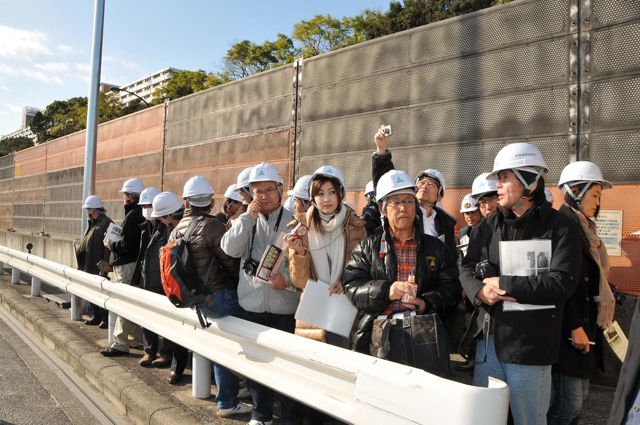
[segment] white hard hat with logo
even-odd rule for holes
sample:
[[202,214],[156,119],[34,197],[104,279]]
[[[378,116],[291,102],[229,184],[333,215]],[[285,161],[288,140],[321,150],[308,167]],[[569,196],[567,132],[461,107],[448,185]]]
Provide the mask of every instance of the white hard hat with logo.
[[340,187],[341,197],[344,198],[345,194],[345,187],[343,174],[338,169],[333,166],[329,165],[324,165],[315,170],[310,179],[308,189],[309,194],[311,197],[311,184],[317,177],[321,176],[333,179],[338,181]]
[[125,193],[131,193],[140,195],[144,188],[144,184],[142,180],[138,178],[132,178],[125,181],[120,191],[120,192]]
[[278,170],[275,166],[271,164],[266,162],[262,162],[251,169],[249,177],[249,184],[261,182],[272,181],[278,184],[283,184],[283,180]]
[[236,184],[232,184],[227,187],[223,197],[233,200],[233,201],[242,202],[243,200],[239,193],[236,189]]
[[160,193],[160,192],[161,191],[154,187],[148,187],[143,190],[140,195],[140,199],[138,204],[142,206],[151,205],[154,198],[154,197]]
[[207,179],[202,176],[193,176],[184,184],[182,198],[186,198],[194,196],[214,195],[214,191],[211,185]]
[[[494,160],[494,167],[488,178],[496,179],[498,172],[511,169],[527,190],[532,190],[535,186],[540,176],[549,170],[541,152],[535,145],[527,143],[513,143],[504,147],[499,151]],[[535,175],[535,179],[528,184],[521,174],[521,170]]]
[[305,200],[310,200],[309,191],[309,187],[312,175],[304,175],[297,180],[293,188],[286,193],[291,197],[294,197]]
[[156,218],[161,217],[172,214],[180,210],[183,206],[181,199],[175,194],[171,192],[162,192],[154,197],[152,204],[153,210],[151,216],[152,218]]
[[414,182],[406,172],[398,170],[391,170],[383,175],[378,181],[376,189],[376,200],[380,202],[390,195],[400,192],[403,193],[410,193],[415,195],[417,188]]
[[366,184],[365,189],[365,196],[367,196],[375,193],[375,189],[374,184],[372,180],[371,180]]
[[93,209],[104,208],[103,203],[100,197],[95,195],[89,195],[85,200],[82,206],[82,208],[87,209]]
[[[595,163],[588,161],[578,161],[568,164],[562,171],[558,185],[564,192],[569,194],[575,201],[580,201],[586,192],[593,183],[599,183],[603,189],[608,189],[612,188],[612,184],[608,181],[604,179],[601,170]],[[571,186],[585,184],[579,194],[575,195],[571,189]]]
[[472,189],[471,196],[476,199],[480,198],[488,193],[497,192],[497,179],[487,179],[490,173],[486,172],[481,174],[475,178],[472,184]]
[[435,169],[427,169],[417,174],[415,181],[416,185],[420,179],[427,177],[437,182],[439,186],[439,195],[443,196],[446,188],[446,180],[443,174],[439,171]]
[[470,193],[466,195],[462,198],[460,210],[461,213],[477,211],[478,210],[477,201],[476,199],[472,197],[471,193]]

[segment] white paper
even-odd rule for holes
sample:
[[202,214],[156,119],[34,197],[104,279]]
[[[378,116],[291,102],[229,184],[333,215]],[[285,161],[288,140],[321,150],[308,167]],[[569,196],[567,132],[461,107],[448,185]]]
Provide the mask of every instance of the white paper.
[[113,243],[122,240],[122,228],[114,223],[110,223],[105,235],[104,242],[105,244],[109,241]]
[[330,285],[321,281],[308,280],[295,315],[295,319],[303,321],[317,327],[348,338],[357,313],[357,310],[344,294],[339,294],[331,295],[329,291]]
[[[515,276],[538,276],[548,274],[550,267],[550,262],[552,254],[551,240],[526,240],[522,241],[500,241],[500,267],[502,275]],[[544,305],[524,304],[505,301],[503,304],[503,311],[528,311],[555,308],[555,305]]]

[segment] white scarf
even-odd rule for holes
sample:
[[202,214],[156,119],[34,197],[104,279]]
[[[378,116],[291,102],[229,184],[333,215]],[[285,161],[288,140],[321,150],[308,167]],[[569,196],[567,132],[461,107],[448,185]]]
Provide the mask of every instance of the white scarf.
[[[315,227],[310,227],[308,233],[309,249],[316,278],[331,285],[340,280],[344,269],[344,257],[346,247],[344,229],[344,224],[347,207],[341,206],[340,211],[332,216],[323,214],[318,210],[319,215],[320,215],[324,233],[317,231]],[[315,206],[309,209],[308,222],[311,225],[313,211],[316,207]]]

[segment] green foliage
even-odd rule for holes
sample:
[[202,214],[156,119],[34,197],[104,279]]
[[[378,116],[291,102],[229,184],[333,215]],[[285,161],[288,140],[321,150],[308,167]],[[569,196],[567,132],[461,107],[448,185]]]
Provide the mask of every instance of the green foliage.
[[7,138],[0,141],[0,156],[4,156],[21,150],[35,145],[32,139],[28,137],[20,136],[22,137],[17,137]]
[[284,34],[278,34],[276,41],[266,41],[261,44],[256,44],[248,40],[244,40],[233,45],[227,52],[223,60],[223,71],[222,75],[228,79],[238,79],[246,77],[255,73],[260,72],[280,66],[288,63],[292,63],[297,53],[292,40]]
[[224,79],[214,74],[208,74],[202,70],[196,71],[182,71],[174,74],[167,84],[159,88],[154,92],[151,104],[156,105],[169,100],[173,100],[223,83]]
[[301,46],[300,50],[304,57],[309,57],[340,48],[354,43],[353,31],[348,18],[338,19],[334,18],[329,15],[317,15],[308,21],[302,21],[294,25],[293,32],[293,39],[299,42]]

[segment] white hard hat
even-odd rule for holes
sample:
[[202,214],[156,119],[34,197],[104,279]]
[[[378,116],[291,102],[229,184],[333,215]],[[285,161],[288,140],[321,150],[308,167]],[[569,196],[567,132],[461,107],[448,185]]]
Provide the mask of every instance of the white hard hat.
[[554,202],[554,198],[552,193],[549,189],[545,187],[544,191],[545,195],[545,197],[548,203],[552,203]]
[[194,176],[189,179],[185,184],[183,188],[183,192],[182,197],[186,198],[194,196],[205,196],[203,195],[213,196],[215,192],[207,179],[201,176]]
[[152,203],[153,210],[151,216],[153,218],[163,217],[163,216],[172,214],[179,210],[184,206],[181,200],[175,193],[169,192],[162,192],[155,196]]
[[310,179],[308,189],[309,196],[311,197],[311,187],[312,183],[316,178],[321,176],[332,179],[337,180],[340,188],[341,198],[344,198],[345,194],[345,187],[343,174],[338,169],[333,166],[329,165],[324,165],[315,170]]
[[159,194],[160,192],[161,191],[154,187],[148,187],[143,190],[140,195],[140,199],[138,203],[139,205],[143,206],[148,205],[152,205],[152,202],[155,196]]
[[388,196],[396,192],[403,190],[413,193],[415,195],[417,188],[413,181],[406,172],[398,170],[391,170],[383,175],[378,181],[376,189],[376,200],[379,202],[384,200]]
[[375,189],[374,184],[372,180],[371,180],[366,184],[365,189],[365,196],[367,196],[370,194],[371,194],[375,193]]
[[[568,164],[562,171],[558,185],[564,192],[569,194],[575,201],[580,201],[586,192],[593,183],[600,183],[603,189],[609,189],[613,186],[611,183],[603,178],[602,173],[598,165],[589,161],[579,161]],[[581,191],[578,195],[575,195],[570,187],[579,184],[585,184]]]
[[489,172],[486,172],[481,174],[475,178],[472,184],[472,189],[471,196],[476,199],[480,198],[486,194],[493,192],[497,192],[497,179],[487,179],[487,176],[489,176]]
[[288,211],[292,213],[292,214],[295,213],[294,202],[294,196],[288,196],[283,205],[283,208]]
[[462,198],[460,210],[461,213],[477,211],[478,210],[477,201],[476,199],[472,197],[471,193],[470,193],[466,195]]
[[253,167],[247,167],[241,171],[237,177],[236,188],[238,191],[249,186],[249,178],[251,171]]
[[439,171],[435,169],[426,169],[418,174],[416,177],[415,182],[417,184],[419,180],[425,177],[431,178],[437,182],[439,186],[439,195],[443,195],[446,188],[446,180],[443,174]]
[[89,195],[85,200],[82,206],[82,208],[87,209],[93,209],[104,208],[103,203],[100,197],[95,195]]
[[275,166],[271,164],[266,162],[262,162],[251,169],[249,177],[249,184],[260,182],[268,181],[272,181],[278,184],[283,184],[283,180],[278,170]]
[[120,192],[125,193],[141,194],[144,189],[144,184],[142,180],[138,178],[132,178],[125,181],[120,191]]
[[295,184],[293,189],[288,191],[287,194],[291,197],[296,197],[305,200],[310,200],[309,191],[309,187],[312,175],[304,175],[297,180]]
[[[500,171],[507,170],[513,170],[515,174],[527,190],[531,190],[536,184],[540,176],[549,170],[541,152],[535,145],[527,143],[513,143],[504,147],[499,151],[494,160],[494,167],[488,178],[495,178]],[[534,182],[527,183],[519,171],[525,171],[536,175]]]
[[233,200],[233,201],[242,202],[243,200],[239,193],[236,189],[236,184],[232,184],[227,187],[223,197]]

